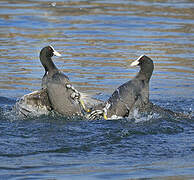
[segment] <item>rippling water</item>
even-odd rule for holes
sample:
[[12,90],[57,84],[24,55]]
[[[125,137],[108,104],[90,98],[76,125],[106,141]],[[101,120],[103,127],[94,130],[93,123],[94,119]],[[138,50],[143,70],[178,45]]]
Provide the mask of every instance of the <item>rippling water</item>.
[[112,179],[139,179],[143,178],[160,179],[194,179],[194,118],[179,118],[161,117],[156,114],[151,117],[147,117],[134,121],[130,120],[108,121],[97,120],[92,122],[77,118],[69,118],[50,116],[43,116],[38,118],[20,119],[11,112],[11,108],[15,103],[16,99],[27,93],[40,88],[40,84],[44,71],[39,61],[39,52],[41,48],[49,44],[53,45],[64,57],[54,59],[58,67],[69,76],[74,85],[82,91],[94,94],[101,92],[97,97],[103,99],[107,99],[114,89],[131,78],[137,73],[138,69],[133,69],[128,65],[141,54],[146,54],[154,60],[155,68],[150,86],[150,100],[163,107],[193,115],[194,107],[194,58],[194,4],[192,0],[164,0],[158,1],[140,0],[136,1],[120,0],[107,1],[103,0],[84,1],[72,0],[66,1],[58,0],[54,2],[45,0],[41,1],[36,0],[26,1],[0,0],[0,7],[0,133],[0,179]]

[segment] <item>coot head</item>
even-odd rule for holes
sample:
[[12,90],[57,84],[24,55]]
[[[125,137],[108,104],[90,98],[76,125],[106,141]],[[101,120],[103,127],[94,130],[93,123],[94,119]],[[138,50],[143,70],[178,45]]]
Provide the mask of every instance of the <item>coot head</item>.
[[53,62],[51,58],[51,57],[55,55],[56,56],[61,56],[61,54],[56,51],[52,46],[47,46],[43,48],[42,49],[40,52],[40,60],[42,64],[45,69],[45,73],[50,70],[51,72],[54,69],[56,69],[56,67]]
[[144,77],[149,81],[151,77],[152,73],[154,69],[154,67],[153,60],[147,56],[145,55],[141,55],[138,59],[131,63],[131,66],[140,66],[140,72],[138,73],[138,77],[141,76],[139,77]]
[[59,54],[51,45],[49,46],[47,46],[43,48],[42,49],[40,53],[40,57],[43,56],[50,57],[50,58],[55,55],[56,56],[61,56],[60,52]]

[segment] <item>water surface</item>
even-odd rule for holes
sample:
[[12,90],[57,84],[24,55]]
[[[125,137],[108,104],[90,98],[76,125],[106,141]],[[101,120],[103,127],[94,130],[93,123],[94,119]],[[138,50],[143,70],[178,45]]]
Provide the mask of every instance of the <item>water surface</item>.
[[59,58],[54,58],[55,63],[65,74],[69,76],[73,84],[82,91],[93,94],[102,93],[96,96],[104,100],[108,98],[114,89],[131,78],[137,73],[138,69],[130,67],[130,63],[141,55],[146,54],[154,60],[155,68],[150,85],[150,98],[152,102],[166,108],[188,114],[193,114],[194,108],[193,102],[194,86],[194,3],[190,0],[173,1],[169,0],[153,1],[146,0],[132,1],[125,0],[109,1],[104,0],[82,1],[75,0],[67,1],[58,0],[54,2],[45,0],[17,1],[10,0],[6,1],[2,0],[0,4],[0,126],[0,175],[1,179],[113,179],[139,179],[143,178],[154,179],[194,179],[194,120],[190,118],[183,118],[161,117],[156,114],[150,117],[133,120],[108,121],[98,120],[93,122],[77,118],[69,118],[54,116],[46,116],[24,119],[17,117],[10,111],[17,98],[32,91],[39,89],[44,70],[39,61],[39,53],[41,48],[49,44],[53,45],[63,56]]

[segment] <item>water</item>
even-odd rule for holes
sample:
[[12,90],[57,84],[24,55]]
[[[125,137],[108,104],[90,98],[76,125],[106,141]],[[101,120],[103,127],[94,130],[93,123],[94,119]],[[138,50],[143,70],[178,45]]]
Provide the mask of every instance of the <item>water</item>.
[[66,1],[58,0],[54,2],[45,0],[41,1],[36,0],[24,1],[0,0],[0,120],[0,179],[145,179],[194,179],[194,118],[182,118],[164,117],[157,114],[134,120],[128,120],[106,121],[102,120],[90,121],[74,117],[68,118],[57,116],[45,116],[23,119],[15,116],[11,109],[17,98],[32,91],[39,89],[44,71],[39,61],[39,52],[41,48],[49,44],[53,45],[64,57],[53,59],[57,65],[71,80],[74,85],[83,92],[94,94],[101,92],[97,97],[104,100],[108,98],[115,88],[134,76],[138,70],[129,66],[132,61],[142,54],[146,54],[154,60],[155,68],[150,85],[150,100],[156,104],[175,111],[193,115],[194,107],[194,80],[194,15],[193,11],[194,5],[192,0],[130,1],[125,0],[115,1],[80,1],[76,0]]

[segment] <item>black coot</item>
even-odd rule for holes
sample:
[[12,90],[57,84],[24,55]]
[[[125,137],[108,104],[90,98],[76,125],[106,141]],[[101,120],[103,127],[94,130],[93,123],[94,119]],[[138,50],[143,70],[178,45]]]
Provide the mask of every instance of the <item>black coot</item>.
[[77,91],[71,84],[68,77],[58,70],[51,58],[53,55],[62,56],[51,46],[47,46],[42,49],[40,53],[40,60],[42,64],[45,69],[45,73],[42,79],[42,89],[33,92],[25,95],[18,100],[15,106],[15,110],[20,114],[27,116],[38,116],[44,114],[48,114],[53,108],[57,112],[61,114],[69,116],[74,115],[84,115],[85,113],[84,111],[88,112],[92,107],[102,103],[103,102],[92,97],[88,94],[82,93]]
[[103,114],[104,118],[107,119],[111,119],[127,117],[135,108],[142,108],[149,103],[149,83],[154,67],[153,61],[148,57],[144,55],[142,55],[135,61],[130,65],[133,66],[140,66],[140,70],[138,74],[131,80],[125,83],[116,89],[108,100],[105,104],[106,104],[102,111],[100,110],[96,110],[91,113],[89,118],[91,118],[91,119],[100,114]]
[[55,55],[56,56],[62,56],[51,46],[46,46],[41,50],[40,55],[40,60],[42,64],[45,69],[45,73],[42,79],[42,88],[46,88],[48,95],[49,99],[53,109],[57,112],[61,114],[70,116],[71,115],[81,114],[81,108],[79,98],[80,100],[80,95],[79,93],[71,84],[68,77],[61,72],[59,70],[55,65],[52,60],[51,57]]

